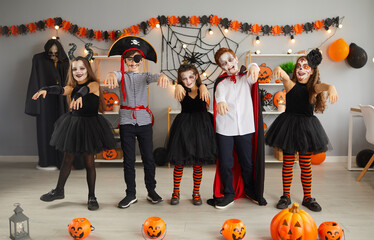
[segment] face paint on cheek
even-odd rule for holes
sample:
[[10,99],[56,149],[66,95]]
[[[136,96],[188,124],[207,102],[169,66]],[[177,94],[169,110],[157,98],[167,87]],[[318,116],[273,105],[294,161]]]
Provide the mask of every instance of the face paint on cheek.
[[181,73],[181,77],[182,81],[185,86],[185,87],[189,88],[193,88],[196,84],[196,75],[192,72],[194,71],[188,70],[190,71],[186,71]]
[[235,74],[239,71],[238,62],[237,60],[231,53],[227,52],[220,56],[219,60],[221,67],[226,73],[231,74]]
[[299,80],[303,80],[309,78],[312,70],[308,64],[308,61],[304,59],[300,59],[302,60],[299,60],[296,66],[296,75]]

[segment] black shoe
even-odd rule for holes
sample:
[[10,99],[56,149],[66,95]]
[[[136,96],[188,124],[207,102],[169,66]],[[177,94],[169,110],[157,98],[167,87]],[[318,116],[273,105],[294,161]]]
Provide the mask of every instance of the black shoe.
[[223,197],[219,202],[218,200],[215,206],[215,208],[219,209],[223,209],[234,203],[234,198],[232,197]]
[[87,204],[88,205],[88,209],[91,210],[97,210],[99,207],[99,205],[97,201],[96,197],[89,197]]
[[149,193],[148,191],[147,200],[153,203],[154,204],[164,201],[163,200],[155,191],[150,191]]
[[125,198],[121,200],[118,204],[118,208],[127,208],[132,204],[136,203],[137,202],[137,198],[134,196],[126,196]]
[[289,197],[285,196],[281,196],[279,201],[278,202],[276,206],[276,208],[281,209],[286,209],[288,206],[289,205],[291,204],[291,201]]
[[42,195],[40,198],[40,200],[47,202],[53,201],[57,199],[64,199],[64,190],[60,191],[55,190],[57,189],[52,189],[51,191],[47,193]]
[[193,205],[202,205],[202,200],[200,196],[200,194],[196,193],[192,195],[192,199]]
[[307,198],[309,199],[304,199],[302,203],[302,205],[306,207],[310,210],[316,212],[320,212],[322,209],[320,205],[316,202],[315,198]]
[[180,194],[179,192],[176,193],[175,191],[172,195],[171,202],[170,201],[171,205],[175,205],[179,204]]

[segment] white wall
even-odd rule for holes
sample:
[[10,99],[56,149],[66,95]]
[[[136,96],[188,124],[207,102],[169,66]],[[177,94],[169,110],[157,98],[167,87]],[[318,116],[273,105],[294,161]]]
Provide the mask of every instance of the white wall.
[[[246,0],[232,1],[170,1],[129,1],[117,0],[109,1],[87,0],[72,1],[22,0],[4,1],[0,2],[0,25],[7,26],[24,24],[52,17],[61,17],[76,24],[90,28],[103,30],[122,29],[159,15],[196,16],[213,14],[242,22],[275,25],[290,25],[324,19],[328,17],[344,16],[343,28],[338,31],[320,47],[325,54],[332,41],[342,38],[349,44],[353,42],[367,51],[369,59],[367,65],[360,69],[354,69],[344,62],[334,62],[325,55],[320,69],[322,81],[335,85],[340,96],[339,103],[330,105],[323,115],[318,115],[330,138],[333,148],[327,155],[341,156],[347,154],[349,108],[361,104],[374,104],[374,99],[371,93],[374,88],[374,64],[372,60],[374,52],[372,24],[374,19],[372,12],[374,8],[374,2],[370,0],[354,1],[343,0],[323,1],[250,1]],[[42,51],[44,44],[55,33],[54,29],[16,37],[0,37],[0,73],[1,71],[0,106],[1,115],[0,122],[0,155],[37,155],[35,118],[24,114],[25,95],[31,68],[31,59],[33,55]],[[320,31],[296,36],[296,43],[291,47],[287,37],[262,36],[261,53],[285,53],[290,47],[295,51],[318,47],[329,37],[324,31]],[[166,135],[167,123],[166,113],[168,105],[179,106],[172,97],[171,91],[152,86],[150,90],[151,108],[155,115],[154,136],[155,147],[162,146]],[[237,42],[241,42],[238,52],[241,63],[245,61],[244,53],[255,48],[252,44],[252,37],[238,32],[229,32],[228,36]],[[364,126],[362,120],[355,120],[354,153],[370,146],[364,140]],[[154,29],[145,37],[156,49],[160,57],[161,49],[161,33]],[[60,30],[59,36],[64,47],[68,50],[68,43],[74,42],[83,49],[83,44],[78,38]],[[98,48],[109,49],[111,42],[93,42],[97,52],[104,54]],[[160,72],[160,62],[156,64],[150,63],[150,72]]]

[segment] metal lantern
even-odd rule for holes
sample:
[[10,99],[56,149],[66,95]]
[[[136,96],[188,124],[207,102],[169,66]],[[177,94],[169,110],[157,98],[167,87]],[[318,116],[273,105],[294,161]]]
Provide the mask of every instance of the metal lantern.
[[17,203],[13,205],[17,208],[14,209],[15,214],[9,218],[10,235],[10,239],[17,240],[21,240],[30,239],[29,232],[29,218],[22,213],[23,209],[21,208],[19,203]]

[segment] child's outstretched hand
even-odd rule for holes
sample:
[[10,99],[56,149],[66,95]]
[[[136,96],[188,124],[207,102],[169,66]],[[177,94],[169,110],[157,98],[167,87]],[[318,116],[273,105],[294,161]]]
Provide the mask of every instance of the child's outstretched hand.
[[104,84],[107,84],[110,89],[113,89],[119,86],[118,83],[116,76],[114,73],[108,73],[104,81]]
[[42,95],[44,99],[46,97],[47,91],[45,90],[41,90],[37,92],[32,96],[33,101],[34,100],[36,100]]
[[280,78],[284,79],[285,77],[289,77],[288,76],[283,69],[278,66],[277,67],[276,66],[272,72],[271,78],[274,79],[282,79]]
[[229,110],[227,105],[226,102],[219,102],[217,105],[217,113],[221,115],[225,115]]
[[338,101],[338,95],[336,90],[334,86],[332,85],[330,85],[327,91],[327,99],[329,100],[330,104],[333,104]]
[[77,110],[81,108],[82,108],[83,104],[82,101],[82,97],[79,97],[79,98],[75,100],[73,98],[70,105],[71,110],[72,109]]
[[184,89],[182,85],[178,84],[176,84],[175,89],[174,96],[177,101],[181,102],[184,98],[186,94],[186,90]]
[[200,98],[204,101],[208,103],[209,102],[210,94],[205,84],[201,84],[199,88],[200,92]]
[[258,78],[259,72],[259,68],[255,65],[253,65],[248,69],[247,78],[251,77],[251,80],[254,82],[256,82]]
[[170,83],[168,78],[165,74],[161,74],[158,80],[157,85],[163,88],[167,88],[168,87]]

